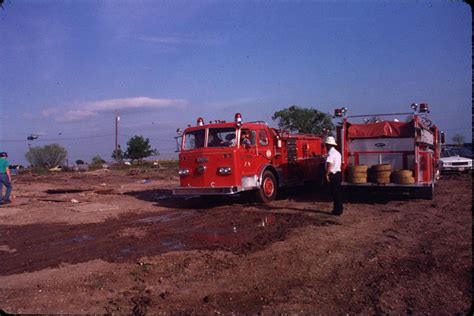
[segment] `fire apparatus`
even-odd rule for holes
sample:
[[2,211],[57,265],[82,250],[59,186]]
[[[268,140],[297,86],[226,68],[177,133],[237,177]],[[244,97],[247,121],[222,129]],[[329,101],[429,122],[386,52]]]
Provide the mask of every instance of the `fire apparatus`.
[[324,160],[323,156],[326,152],[323,139],[314,135],[304,134],[291,134],[286,131],[270,128],[264,121],[243,122],[241,114],[236,112],[233,122],[216,121],[205,124],[203,118],[197,118],[197,126],[189,126],[183,131],[178,128],[177,144],[179,152],[179,166],[180,186],[173,190],[173,194],[178,196],[207,195],[230,195],[245,191],[255,191],[256,196],[259,201],[265,203],[274,200],[279,187],[301,184],[307,181],[317,181],[322,179]]
[[[428,104],[424,103],[419,104],[413,103],[411,107],[413,111],[405,113],[377,114],[346,116],[347,108],[335,109],[335,116],[343,119],[337,127],[337,137],[342,156],[343,186],[365,186],[381,188],[408,189],[406,190],[423,198],[432,199],[434,195],[434,188],[438,174],[438,162],[440,155],[441,145],[444,141],[444,133],[437,128],[428,117]],[[394,116],[408,118],[403,121],[393,119]],[[355,121],[363,119],[359,124]]]

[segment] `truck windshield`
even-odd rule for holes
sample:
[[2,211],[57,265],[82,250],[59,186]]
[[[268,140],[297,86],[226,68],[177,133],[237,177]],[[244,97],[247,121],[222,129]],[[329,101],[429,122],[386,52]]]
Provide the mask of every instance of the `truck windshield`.
[[184,150],[188,150],[205,147],[204,146],[204,141],[205,131],[203,128],[202,130],[198,130],[190,132],[185,133],[185,137]]
[[227,128],[210,128],[209,131],[208,142],[207,147],[234,147],[236,144],[236,132],[235,128],[229,127]]

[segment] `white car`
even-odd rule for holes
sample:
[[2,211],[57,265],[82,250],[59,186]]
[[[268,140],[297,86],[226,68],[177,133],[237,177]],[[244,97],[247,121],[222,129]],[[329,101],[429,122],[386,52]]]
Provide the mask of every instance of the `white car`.
[[57,166],[56,166],[52,168],[51,168],[48,170],[54,172],[58,172],[62,171],[63,166],[59,165]]
[[444,150],[441,154],[441,158],[440,158],[438,163],[439,169],[442,173],[453,172],[467,172],[473,169],[472,159],[460,156],[458,151],[455,149],[451,149],[449,148]]

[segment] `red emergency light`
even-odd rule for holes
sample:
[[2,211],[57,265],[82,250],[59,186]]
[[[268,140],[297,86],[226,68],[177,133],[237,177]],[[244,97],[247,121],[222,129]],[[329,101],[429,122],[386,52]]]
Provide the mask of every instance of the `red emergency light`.
[[242,115],[240,113],[236,113],[234,119],[235,117],[235,120],[236,124],[240,127],[242,123]]
[[204,125],[204,121],[202,117],[199,117],[197,120],[197,125],[199,126],[203,126]]
[[341,107],[343,108],[339,108],[335,109],[334,116],[336,117],[340,117],[344,116],[347,111],[347,108],[345,107]]
[[419,112],[422,113],[429,113],[428,104],[426,103],[421,103],[419,108]]

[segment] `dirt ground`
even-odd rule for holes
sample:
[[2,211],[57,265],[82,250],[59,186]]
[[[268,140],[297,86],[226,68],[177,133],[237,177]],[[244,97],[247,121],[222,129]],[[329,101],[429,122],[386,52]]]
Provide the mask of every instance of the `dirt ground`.
[[376,194],[363,194],[345,204],[345,213],[340,217],[330,216],[331,202],[322,191],[314,188],[300,188],[288,191],[277,200],[266,205],[257,204],[244,196],[197,199],[177,199],[172,197],[171,190],[179,180],[158,170],[145,173],[99,170],[85,173],[63,173],[42,176],[20,175],[14,177],[14,202],[10,205],[0,207],[0,310],[11,313],[132,313],[137,315],[163,313],[209,314],[214,313],[314,313],[331,314],[354,313],[372,314],[376,313],[405,314],[417,313],[454,314],[470,312],[472,296],[472,179],[470,175],[444,176],[436,187],[434,201]]

